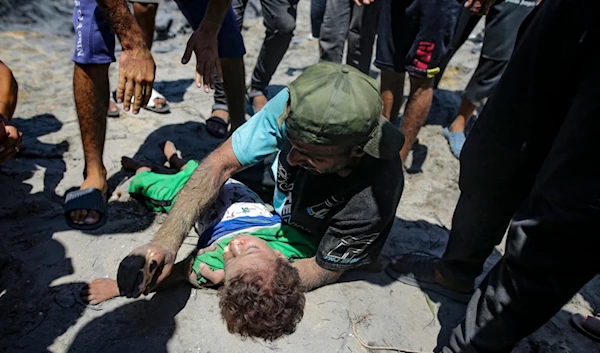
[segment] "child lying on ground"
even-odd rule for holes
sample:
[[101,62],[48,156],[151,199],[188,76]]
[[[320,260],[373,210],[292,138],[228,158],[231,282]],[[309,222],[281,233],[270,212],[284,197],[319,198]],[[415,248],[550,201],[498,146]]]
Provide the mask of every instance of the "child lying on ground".
[[[312,238],[287,225],[282,225],[279,216],[272,214],[255,193],[239,182],[230,180],[223,186],[215,203],[196,224],[196,231],[200,234],[199,247],[205,247],[194,252],[183,261],[175,265],[169,278],[157,291],[178,282],[187,281],[197,287],[223,284],[219,291],[221,313],[230,332],[239,334],[243,337],[257,337],[271,341],[294,331],[297,324],[302,319],[305,300],[298,272],[289,261],[314,256],[318,245]],[[131,182],[129,192],[153,210],[166,211],[170,209],[177,194],[199,164],[193,161],[187,162],[177,157],[176,148],[170,141],[162,147],[171,166],[179,170],[177,174],[160,174],[152,172],[151,168],[127,157],[121,160],[125,169],[136,169],[136,175]],[[94,305],[120,295],[117,280],[102,278],[92,281],[82,292],[83,299]]]

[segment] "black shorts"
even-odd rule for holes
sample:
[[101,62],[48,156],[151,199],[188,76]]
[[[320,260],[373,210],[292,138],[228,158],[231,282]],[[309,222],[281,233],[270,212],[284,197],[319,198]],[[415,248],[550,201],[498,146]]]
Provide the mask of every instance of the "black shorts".
[[462,1],[456,0],[382,0],[379,24],[375,66],[383,71],[396,72],[408,72],[413,75],[431,78],[440,72],[439,65],[441,60],[448,50],[455,28]]

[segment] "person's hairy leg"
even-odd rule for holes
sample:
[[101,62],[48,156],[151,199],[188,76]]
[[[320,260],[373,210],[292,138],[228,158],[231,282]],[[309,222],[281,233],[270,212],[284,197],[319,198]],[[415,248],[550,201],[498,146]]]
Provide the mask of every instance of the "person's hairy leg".
[[381,98],[383,102],[383,106],[382,113],[391,123],[395,125],[397,120],[398,115],[403,102],[403,95],[405,75],[404,73],[391,72],[387,71],[381,71]]
[[[83,65],[75,64],[73,82],[74,96],[81,134],[85,163],[85,179],[79,189],[95,188],[106,194],[108,186],[106,179],[106,171],[102,159],[106,129],[106,117],[108,108],[109,92],[108,72],[109,64],[99,65]],[[93,224],[99,221],[100,215],[97,211],[83,210],[73,210],[70,214],[72,221],[77,224]]]
[[455,119],[450,126],[449,129],[450,132],[464,132],[467,124],[470,119],[473,115],[476,109],[476,105],[471,102],[465,98],[463,98],[459,109],[458,114]]
[[434,78],[426,78],[410,75],[411,90],[408,99],[400,125],[400,130],[403,134],[405,138],[405,143],[399,154],[404,164],[410,151],[417,138],[417,136],[427,117],[430,109],[433,98],[433,88]]
[[226,58],[220,59],[223,75],[223,86],[227,99],[227,103],[229,111],[229,118],[231,126],[230,133],[231,134],[245,122],[245,71],[243,57],[237,58]]
[[133,10],[134,16],[143,34],[145,43],[149,50],[151,49],[153,44],[155,25],[155,20],[158,7],[158,3],[151,3],[133,2]]
[[301,283],[303,290],[308,291],[334,282],[342,275],[344,271],[333,271],[325,269],[318,265],[315,258],[302,259],[297,261],[292,264],[299,272]]

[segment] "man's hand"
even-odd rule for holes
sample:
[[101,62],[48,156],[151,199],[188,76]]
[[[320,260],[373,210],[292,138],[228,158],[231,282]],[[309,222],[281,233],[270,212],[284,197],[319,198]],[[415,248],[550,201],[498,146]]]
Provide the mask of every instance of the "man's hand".
[[218,78],[222,81],[222,74],[218,52],[218,41],[217,37],[219,30],[219,26],[209,23],[203,23],[191,36],[187,43],[186,49],[182,59],[182,64],[187,64],[191,58],[192,52],[194,52],[196,57],[196,83],[198,87],[204,86],[204,90],[207,94],[210,89],[214,88],[215,71]]
[[494,3],[497,0],[466,0],[466,1],[463,7],[470,8],[472,14],[475,15],[482,16],[487,15],[488,12],[490,8]]
[[354,0],[354,1],[357,6],[368,5],[374,2],[376,0]]
[[136,298],[143,294],[147,294],[165,279],[171,272],[176,255],[158,244],[149,243],[134,250],[122,261],[118,269],[117,280],[121,295]]
[[129,111],[132,99],[133,97],[133,114],[139,113],[141,107],[146,106],[151,96],[155,75],[155,63],[149,50],[144,46],[127,50],[123,50],[120,56],[119,67],[119,78],[117,90],[117,102],[123,102],[125,111]]
[[8,160],[16,155],[21,147],[23,134],[18,129],[11,125],[4,125],[4,123],[0,122],[0,129],[2,129],[3,141],[0,137],[0,164]]

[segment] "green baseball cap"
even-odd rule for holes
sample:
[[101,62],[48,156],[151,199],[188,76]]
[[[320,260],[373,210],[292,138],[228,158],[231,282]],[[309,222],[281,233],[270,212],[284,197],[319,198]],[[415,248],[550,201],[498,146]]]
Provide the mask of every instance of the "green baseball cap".
[[325,62],[317,64],[308,68],[295,80],[289,84],[290,100],[289,111],[284,118],[287,131],[294,137],[303,142],[320,145],[357,145],[363,147],[364,152],[378,159],[388,159],[397,156],[405,141],[403,134],[381,114],[382,107],[379,86],[376,80],[349,65]]

